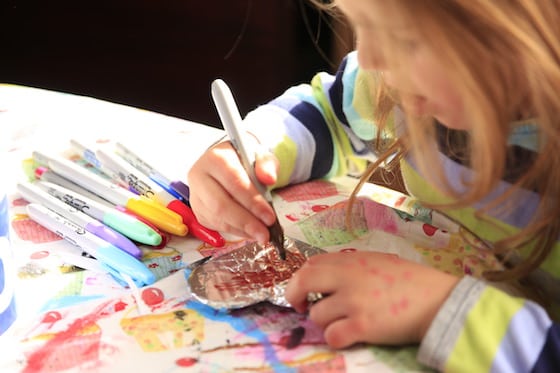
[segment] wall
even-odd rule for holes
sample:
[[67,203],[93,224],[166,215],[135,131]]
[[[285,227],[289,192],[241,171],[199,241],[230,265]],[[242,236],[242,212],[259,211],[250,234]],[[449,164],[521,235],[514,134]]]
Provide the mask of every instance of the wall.
[[[317,70],[334,70],[329,62],[332,38],[328,27],[318,25],[318,14],[300,0],[148,0],[76,1],[62,0],[40,1],[4,0],[0,5],[0,41],[2,48],[0,63],[0,82],[14,83],[86,95],[135,106],[217,126],[218,119],[211,101],[209,88],[212,80],[219,77],[227,81],[236,95],[242,114],[294,84],[309,80]],[[309,29],[321,31],[313,36],[309,36]],[[323,58],[316,42],[328,56]]]

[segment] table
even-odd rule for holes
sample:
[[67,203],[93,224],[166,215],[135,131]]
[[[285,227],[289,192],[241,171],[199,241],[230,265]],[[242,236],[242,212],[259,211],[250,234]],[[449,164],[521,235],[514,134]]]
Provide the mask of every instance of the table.
[[[8,158],[3,171],[11,196],[11,234],[18,275],[17,288],[18,320],[1,339],[0,371],[5,372],[118,372],[122,371],[167,372],[183,370],[197,372],[249,371],[358,372],[430,371],[415,361],[416,347],[394,348],[362,345],[343,350],[332,350],[325,345],[321,331],[302,315],[285,308],[265,303],[234,311],[216,310],[193,300],[189,293],[181,262],[190,263],[213,253],[216,249],[191,237],[173,237],[163,250],[143,249],[143,260],[159,280],[155,284],[141,289],[123,288],[107,275],[67,268],[57,253],[72,246],[29,220],[23,207],[26,203],[15,192],[15,182],[26,179],[21,163],[34,150],[56,151],[68,156],[69,139],[76,138],[99,142],[119,141],[134,149],[140,149],[146,160],[165,174],[185,180],[188,168],[206,148],[223,135],[221,130],[155,113],[89,98],[19,86],[0,85],[0,121],[3,151]],[[369,183],[360,194],[354,221],[360,236],[354,237],[344,230],[344,206],[356,180],[348,178],[329,181],[318,180],[286,188],[275,193],[274,202],[287,234],[329,251],[367,249],[382,239],[386,251],[458,274],[469,273],[475,275],[498,264],[475,238],[437,212],[423,208],[407,196]],[[459,248],[472,251],[472,255],[458,263],[451,252]],[[240,244],[239,239],[226,236],[229,246]]]

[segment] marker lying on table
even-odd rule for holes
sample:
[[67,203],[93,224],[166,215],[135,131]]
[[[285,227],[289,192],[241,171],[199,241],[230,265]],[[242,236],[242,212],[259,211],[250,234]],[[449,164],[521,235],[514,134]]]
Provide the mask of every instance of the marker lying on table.
[[[165,231],[176,235],[183,236],[187,234],[187,226],[182,223],[182,218],[176,213],[157,203],[142,196],[138,196],[114,183],[110,182],[99,175],[97,175],[64,158],[53,156],[49,157],[39,153],[41,157],[48,157],[48,164],[51,169],[62,176],[116,205],[120,205],[132,211],[145,218],[161,229]],[[38,152],[34,152],[34,158]]]
[[198,238],[216,247],[222,247],[225,243],[224,238],[217,232],[204,227],[197,220],[189,206],[176,198],[125,161],[119,157],[111,154],[101,149],[95,152],[97,160],[100,162],[100,169],[113,178],[140,194],[159,203],[180,215],[191,233]]
[[120,211],[114,207],[109,207],[88,198],[74,191],[67,189],[62,186],[47,182],[37,181],[36,185],[50,195],[67,204],[79,210],[119,232],[133,240],[147,245],[156,246],[162,242],[162,236],[149,226],[127,214]]
[[[211,90],[212,96],[220,118],[232,144],[236,151],[245,170],[254,186],[275,211],[272,202],[272,196],[269,190],[257,179],[254,168],[256,156],[256,152],[249,152],[249,148],[244,141],[241,131],[242,120],[231,92],[229,88],[224,81],[218,79],[212,82]],[[269,228],[269,234],[271,243],[276,247],[281,258],[286,260],[286,250],[284,246],[284,233],[282,228],[279,223],[278,216],[276,216],[276,220]]]
[[161,238],[161,243],[151,248],[156,249],[162,249],[166,247],[170,239],[170,234],[161,230],[157,227],[151,222],[144,218],[145,217],[140,216],[132,211],[116,204],[115,208],[124,214],[128,215],[133,218],[138,220],[153,229]]
[[73,193],[82,201],[77,201],[77,205],[83,202],[88,203],[88,207],[84,206],[82,212],[87,214],[109,226],[135,241],[156,247],[164,246],[168,240],[166,234],[161,231],[150,222],[136,214],[128,214],[118,208],[119,206],[111,203],[104,199],[54,172],[46,167],[40,166],[35,169],[35,176],[42,182],[47,182],[62,188]]
[[[150,197],[144,193],[145,190],[154,189],[152,185],[157,185],[157,189],[163,189],[175,199],[184,202],[183,197],[173,190],[169,185],[162,185],[167,179],[162,175],[158,173],[144,162],[140,160],[138,162],[132,163],[125,158],[99,148],[90,147],[77,140],[70,140],[72,146],[81,157],[109,176],[116,182],[138,194]],[[165,201],[159,201],[161,204],[166,205]],[[142,178],[139,174],[143,174]],[[155,176],[155,180],[151,175]]]
[[40,166],[35,169],[34,174],[35,178],[42,181],[47,182],[58,185],[88,198],[98,203],[108,207],[114,206],[108,201],[65,178],[57,174],[45,166]]
[[[109,176],[116,182],[138,194],[154,200],[173,211],[179,214],[182,218],[184,224],[186,224],[190,233],[199,239],[215,247],[221,247],[225,245],[225,240],[218,232],[205,227],[199,223],[191,209],[182,199],[178,199],[165,188],[151,178],[140,169],[138,169],[124,159],[102,149],[95,150],[74,139],[70,141],[75,150],[90,163]],[[155,174],[155,170],[137,158],[134,158],[140,163],[144,164],[143,168],[146,170],[151,169]],[[120,148],[124,151],[129,151],[120,144]],[[188,194],[188,187],[183,184],[186,188]],[[159,177],[164,178],[158,172]]]
[[84,146],[79,142],[77,140],[71,139],[70,142],[71,146],[76,150],[81,157],[94,166],[99,169],[101,165],[100,161],[96,158],[95,151]]
[[190,190],[186,184],[180,181],[172,181],[163,175],[133,152],[122,144],[118,142],[115,145],[116,153],[134,167],[139,170],[171,194],[185,203],[189,205]]
[[27,206],[27,211],[31,219],[53,232],[97,259],[102,266],[121,283],[125,282],[121,274],[125,274],[131,277],[137,286],[143,286],[155,283],[155,276],[144,264],[135,258],[100,238],[90,233],[59,214],[41,205],[32,203]]
[[[170,186],[170,182],[162,175],[146,163],[137,157],[129,150],[125,148],[121,145],[117,143],[116,148],[123,149],[123,153],[118,155],[121,158],[133,167],[145,175],[151,180],[176,198],[188,204],[189,191],[187,186],[185,185],[187,189],[187,199],[185,201],[182,195],[177,192]],[[81,142],[72,138],[70,142],[72,146],[77,152],[82,157],[89,163],[93,165],[98,169],[103,170],[103,164],[99,159],[94,149],[85,145]],[[121,154],[132,155],[126,158]]]
[[77,209],[65,203],[54,197],[42,189],[35,185],[30,183],[17,183],[17,189],[24,199],[30,202],[41,204],[63,216],[67,219],[72,221],[89,232],[101,238],[133,256],[137,258],[141,258],[142,252],[132,241],[120,233],[112,229]]

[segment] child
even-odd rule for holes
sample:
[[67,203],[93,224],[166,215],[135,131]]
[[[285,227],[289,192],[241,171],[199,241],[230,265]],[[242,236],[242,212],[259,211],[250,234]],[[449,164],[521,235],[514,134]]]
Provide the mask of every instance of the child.
[[[560,0],[390,0],[335,0],[333,5],[343,12],[355,29],[357,52],[348,55],[335,75],[317,74],[310,85],[294,86],[278,98],[246,115],[247,131],[270,153],[257,160],[256,174],[263,183],[277,187],[313,179],[365,171],[367,159],[374,168],[381,164],[399,165],[408,192],[428,206],[440,209],[488,242],[506,267],[505,271],[488,273],[483,280],[467,276],[461,279],[428,267],[374,252],[334,253],[312,257],[291,279],[285,296],[297,311],[307,311],[307,293],[321,293],[330,295],[309,307],[309,318],[323,328],[326,342],[337,349],[361,342],[380,344],[420,343],[419,361],[438,370],[474,372],[493,371],[551,371],[560,366],[560,325],[554,322],[560,315],[560,151]],[[223,142],[209,149],[190,170],[191,204],[203,225],[265,242],[269,239],[266,227],[274,222],[272,212],[252,186],[229,143]],[[525,298],[516,297],[488,284],[494,282],[523,285]]]

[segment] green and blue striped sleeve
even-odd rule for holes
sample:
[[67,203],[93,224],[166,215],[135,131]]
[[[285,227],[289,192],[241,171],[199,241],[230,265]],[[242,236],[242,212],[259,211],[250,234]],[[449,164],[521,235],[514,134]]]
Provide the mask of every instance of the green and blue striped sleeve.
[[349,174],[359,175],[366,169],[368,159],[375,159],[367,143],[377,137],[377,130],[373,118],[374,102],[371,91],[371,75],[358,69],[356,54],[351,52],[343,62],[335,75],[320,73],[315,76],[310,84],[303,84],[290,88],[279,97],[249,113],[244,120],[247,130],[257,137],[263,146],[274,153],[280,161],[280,173],[277,187],[319,178],[326,178]]
[[442,371],[461,372],[549,372],[560,366],[559,350],[560,332],[558,325],[552,322],[542,307],[528,300],[511,296],[502,291],[479,280],[467,276],[459,283],[437,315],[420,346],[418,358],[420,362]]

